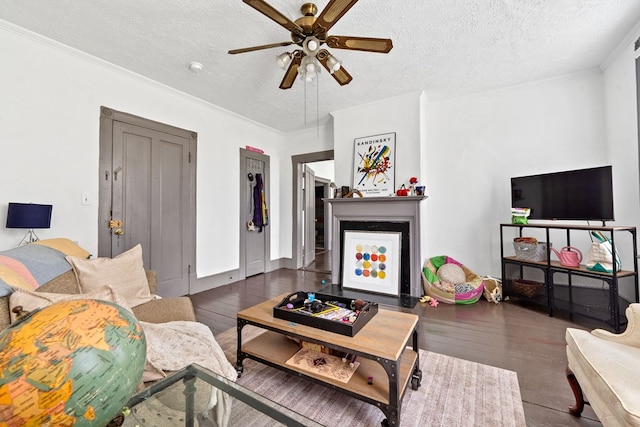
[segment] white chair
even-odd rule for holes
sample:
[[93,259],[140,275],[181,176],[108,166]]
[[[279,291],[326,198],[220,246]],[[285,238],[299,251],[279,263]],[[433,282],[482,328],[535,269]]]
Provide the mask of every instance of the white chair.
[[625,312],[628,322],[626,330],[619,335],[597,328],[591,332],[567,327],[566,336],[568,365],[566,370],[567,378],[575,396],[576,404],[568,409],[573,416],[580,416],[586,403],[590,405],[604,426],[640,426],[640,303],[629,304]]

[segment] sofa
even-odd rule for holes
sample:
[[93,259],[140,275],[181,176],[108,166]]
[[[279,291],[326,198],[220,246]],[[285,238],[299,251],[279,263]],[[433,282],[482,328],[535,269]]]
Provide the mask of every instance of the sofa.
[[[67,239],[51,239],[38,242],[40,246],[22,247],[0,252],[0,291],[5,290],[4,296],[0,297],[0,331],[6,328],[11,322],[10,291],[6,288],[14,286],[18,283],[31,282],[32,292],[39,292],[61,294],[81,294],[81,289],[77,277],[70,264],[66,263],[65,258],[69,256],[88,255],[88,253]],[[191,301],[188,297],[174,297],[170,298],[153,299],[131,308],[138,320],[153,323],[162,323],[172,321],[197,321]],[[157,284],[156,273],[149,270],[145,272],[150,294],[155,295]],[[62,274],[56,274],[63,270]]]
[[568,409],[573,416],[581,416],[585,403],[589,404],[604,426],[640,426],[640,371],[638,367],[640,363],[640,304],[634,303],[629,305],[625,312],[628,322],[626,330],[619,335],[600,329],[596,329],[590,332],[572,328],[566,329],[566,347],[568,363],[566,375],[575,397],[576,403]]
[[[137,319],[151,323],[162,323],[172,321],[196,321],[194,310],[191,301],[188,297],[174,297],[170,298],[155,299],[132,308],[132,310]],[[55,278],[36,289],[35,292],[43,292],[65,294],[80,294],[77,278],[71,270]],[[7,327],[11,323],[10,312],[9,296],[0,297],[0,331]],[[156,272],[151,270],[147,270],[146,274],[149,284],[150,293],[155,294],[156,288]]]
[[[144,269],[140,244],[113,258],[91,258],[87,251],[67,239],[49,239],[0,252],[0,333],[21,315],[64,300],[89,298],[109,301],[120,305],[134,314],[144,332],[147,347],[144,371],[138,387],[139,391],[166,377],[170,373],[181,369],[190,364],[195,363],[232,381],[236,381],[237,375],[235,368],[227,359],[208,326],[197,322],[191,300],[187,297],[158,298],[155,294],[157,281],[155,272]],[[200,418],[224,427],[228,423],[231,407],[231,398],[220,390],[205,386],[198,389],[195,398],[195,406]],[[155,415],[130,413],[133,424],[140,423],[139,416],[148,418],[149,425],[160,425],[158,419],[184,411],[184,396],[181,391],[165,393],[156,399],[161,403],[155,408]]]

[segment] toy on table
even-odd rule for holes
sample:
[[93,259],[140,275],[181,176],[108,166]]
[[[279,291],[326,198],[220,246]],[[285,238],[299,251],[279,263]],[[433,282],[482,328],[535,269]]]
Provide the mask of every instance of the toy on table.
[[350,367],[353,368],[355,365],[357,359],[357,355],[352,355],[349,353],[345,353],[345,354],[342,358],[342,362],[345,363],[349,362]]

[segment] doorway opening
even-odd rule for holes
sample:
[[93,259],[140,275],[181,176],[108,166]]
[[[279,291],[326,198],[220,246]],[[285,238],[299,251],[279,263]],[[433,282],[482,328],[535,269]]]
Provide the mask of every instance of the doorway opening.
[[[326,203],[315,203],[319,199],[327,198],[332,196],[331,184],[333,180],[333,150],[292,156],[292,179],[293,185],[292,194],[293,218],[292,225],[292,258],[293,268],[311,271],[331,272],[331,242],[330,221],[325,221],[325,218],[330,218],[330,205]],[[317,208],[322,209],[322,214],[317,214]],[[309,171],[311,168],[311,174],[307,173],[305,181],[305,171]],[[330,168],[327,168],[326,162],[330,162]],[[316,174],[312,181],[308,178]],[[319,170],[317,176],[314,169]],[[319,197],[320,191],[324,195]],[[322,227],[321,234],[318,227]],[[321,239],[317,238],[321,235]]]
[[327,217],[327,206],[324,201],[327,198],[331,197],[330,189],[330,180],[316,176],[315,183],[315,216],[314,220],[315,224],[315,233],[316,237],[315,242],[315,248],[317,251],[328,250],[330,249],[328,245],[330,241],[328,228],[330,217]]
[[[329,212],[330,204],[325,202],[326,199],[332,197],[331,181],[325,178],[315,177],[314,193],[315,203],[311,221],[304,220],[303,229],[312,222],[314,237],[313,241],[309,242],[307,238],[307,233],[302,233],[305,237],[303,245],[303,251],[304,257],[302,270],[307,271],[327,273],[331,271],[332,262],[331,251],[331,234],[330,230],[331,216]],[[312,244],[313,258],[308,257],[305,248]],[[313,169],[315,163],[307,164]],[[303,216],[306,218],[306,212]]]

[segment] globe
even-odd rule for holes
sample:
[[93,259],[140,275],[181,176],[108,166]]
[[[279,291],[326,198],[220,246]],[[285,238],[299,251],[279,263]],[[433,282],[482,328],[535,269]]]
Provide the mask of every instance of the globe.
[[146,340],[140,325],[133,315],[121,306],[106,301],[90,300],[75,300],[57,303],[29,314],[0,333],[0,426],[104,426],[120,412],[135,391],[143,373],[146,356]]

